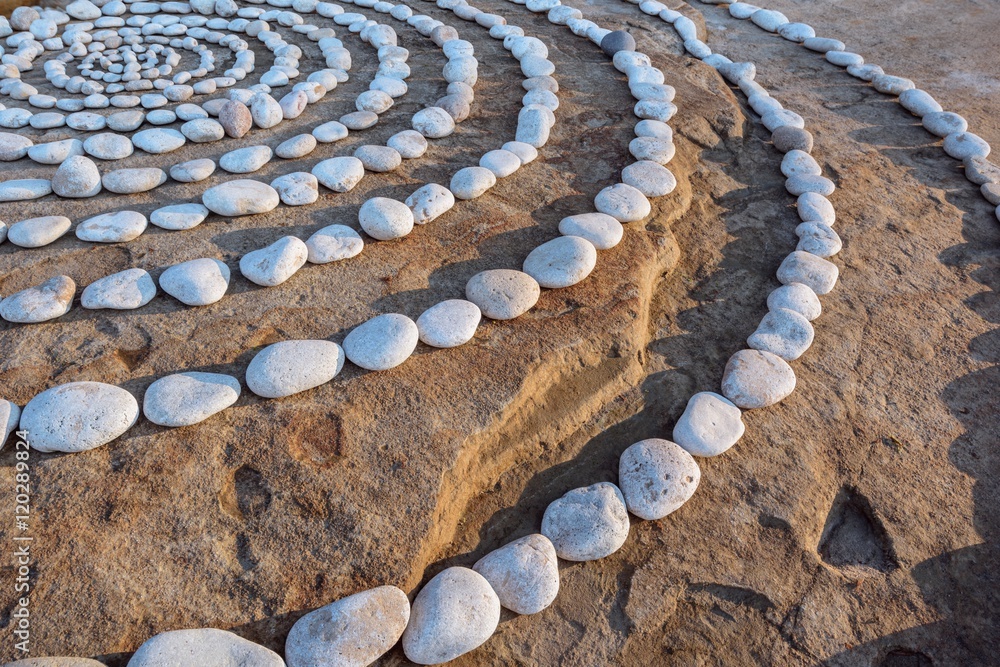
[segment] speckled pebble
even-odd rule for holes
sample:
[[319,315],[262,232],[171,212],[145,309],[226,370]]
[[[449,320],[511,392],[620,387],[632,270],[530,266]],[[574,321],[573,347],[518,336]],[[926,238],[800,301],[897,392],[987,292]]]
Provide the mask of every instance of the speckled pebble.
[[345,359],[344,351],[338,344],[325,340],[288,340],[269,345],[254,356],[247,368],[246,375],[247,386],[257,395],[267,398],[278,398],[288,396],[320,386],[332,380],[342,369]]
[[115,243],[131,241],[141,235],[147,227],[147,219],[143,214],[133,211],[119,211],[102,214],[89,218],[76,226],[75,234],[81,241],[108,243]]
[[364,244],[363,240],[357,232],[349,227],[339,224],[334,224],[323,228],[314,233],[306,242],[308,250],[308,262],[318,264],[324,264],[349,258],[357,255],[363,250]]
[[64,216],[43,216],[23,220],[12,224],[6,231],[6,238],[13,244],[25,248],[38,248],[49,244],[60,238],[68,232],[72,224],[70,219]]
[[184,372],[163,377],[152,383],[147,389],[143,399],[143,413],[148,420],[158,425],[168,427],[182,427],[198,424],[235,403],[241,392],[240,382],[235,378],[225,374],[200,372]]
[[523,272],[506,269],[494,269],[475,274],[466,285],[466,298],[479,307],[483,315],[490,319],[507,320],[517,318],[534,306],[540,296],[540,287],[535,279]]
[[711,392],[699,392],[690,397],[684,412],[678,420],[672,432],[673,440],[693,456],[704,457],[718,456],[732,447],[743,435],[745,431],[741,410],[733,403],[721,395]]
[[70,310],[76,287],[74,281],[67,276],[56,276],[40,284],[15,293],[0,301],[0,317],[9,322],[16,323],[39,323],[60,317]]
[[532,614],[540,612],[552,604],[558,594],[560,581],[556,551],[550,540],[541,534],[532,534],[513,541],[491,552],[475,563],[473,569],[484,577],[495,591],[502,606],[519,614]]
[[600,559],[617,551],[627,541],[630,525],[625,500],[618,487],[608,482],[602,482],[587,487],[574,489],[548,505],[542,518],[541,533],[551,541],[559,557],[571,561],[588,561]]
[[793,392],[796,381],[794,372],[786,362],[772,353],[758,350],[741,350],[730,358],[725,368],[722,384],[722,394],[736,405],[744,409],[754,409],[766,407],[779,402]]
[[124,310],[138,308],[147,304],[155,296],[157,291],[155,282],[147,271],[137,268],[132,268],[98,279],[85,288],[81,296],[81,305],[88,309],[105,309]]
[[168,294],[189,306],[202,306],[214,303],[222,299],[228,289],[230,274],[229,267],[219,260],[208,258],[202,258],[181,263],[167,268],[159,278],[160,287]]
[[422,313],[416,322],[420,340],[430,346],[440,348],[450,348],[462,345],[473,338],[481,319],[481,312],[476,305],[468,301],[457,299],[453,299],[438,303]]
[[605,188],[596,196],[594,201],[597,211],[611,216],[623,223],[635,222],[646,218],[651,212],[651,204],[645,195],[635,187],[623,183],[619,183]]
[[343,345],[346,356],[354,364],[368,370],[381,371],[390,369],[401,364],[413,353],[419,338],[419,332],[416,324],[406,316],[399,314],[386,314],[377,316],[358,326],[347,335]]
[[676,511],[694,494],[700,481],[700,468],[689,453],[676,443],[661,439],[647,439],[632,444],[622,454],[619,461],[619,486],[627,507],[632,514],[647,520],[658,520]]
[[138,420],[139,408],[136,399],[127,391],[119,387],[97,382],[72,382],[54,387],[35,396],[23,409],[19,427],[30,432],[32,449],[42,452],[82,452],[107,444],[122,435]]

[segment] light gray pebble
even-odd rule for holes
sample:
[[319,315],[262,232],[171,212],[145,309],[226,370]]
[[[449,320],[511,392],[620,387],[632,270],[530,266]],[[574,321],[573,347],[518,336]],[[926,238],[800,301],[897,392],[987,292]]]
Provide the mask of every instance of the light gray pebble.
[[335,192],[343,193],[351,190],[364,178],[364,164],[354,156],[343,156],[328,159],[316,164],[311,171],[321,184]]
[[78,452],[85,451],[107,444],[122,435],[138,420],[139,408],[136,400],[128,391],[115,386],[97,382],[72,382],[54,387],[35,396],[22,411],[20,427],[30,433],[32,449],[42,452]]
[[713,392],[699,392],[692,396],[672,432],[673,440],[693,456],[704,457],[718,456],[732,447],[743,435],[745,431],[741,410],[726,398]]
[[39,323],[60,317],[70,310],[76,287],[74,281],[67,276],[56,276],[40,284],[15,293],[0,301],[0,317],[9,322],[16,323]]
[[593,244],[583,238],[575,236],[560,236],[537,247],[529,253],[523,264],[523,271],[535,279],[542,288],[562,288],[571,286],[585,279],[592,271],[596,264],[597,252]]
[[395,134],[387,140],[387,146],[397,151],[403,159],[412,159],[421,157],[426,151],[428,147],[427,139],[421,134],[414,130],[405,130]]
[[651,212],[651,204],[645,195],[635,187],[623,183],[619,183],[605,188],[599,192],[594,201],[597,211],[611,216],[623,223],[635,222],[646,218]]
[[817,256],[826,258],[838,254],[842,247],[842,242],[838,234],[830,227],[820,222],[803,222],[795,230],[800,239],[796,249],[810,253]]
[[931,112],[926,114],[922,118],[922,124],[925,129],[935,135],[941,137],[946,137],[949,135],[963,133],[968,129],[968,122],[961,116],[951,112]]
[[560,582],[556,550],[550,540],[541,534],[532,534],[513,541],[491,552],[475,563],[473,569],[484,577],[495,591],[502,606],[519,614],[535,614],[550,606],[557,596]]
[[801,283],[812,289],[816,294],[821,295],[829,293],[836,283],[839,273],[838,266],[824,259],[803,251],[794,251],[784,259],[777,272],[777,277],[782,284]]
[[224,374],[200,372],[184,372],[163,377],[152,383],[147,389],[143,398],[143,412],[148,420],[160,426],[179,427],[194,425],[205,420],[235,403],[241,392],[240,382],[235,378]]
[[789,178],[795,175],[821,175],[822,171],[821,167],[811,155],[807,152],[799,150],[793,150],[786,152],[781,162],[780,169],[783,175]]
[[0,399],[0,449],[9,437],[11,433],[17,429],[21,411],[17,405],[7,400]]
[[793,361],[806,352],[813,342],[814,332],[812,325],[804,316],[792,310],[776,308],[770,310],[763,318],[755,332],[748,337],[749,348],[773,353],[786,361]]
[[85,156],[71,156],[61,163],[53,176],[51,186],[53,192],[61,197],[72,198],[86,198],[93,197],[102,190],[100,173],[94,162]]
[[441,216],[455,205],[455,197],[449,189],[435,183],[429,183],[415,190],[404,202],[413,211],[414,224],[425,224]]
[[349,258],[357,255],[363,250],[364,244],[363,240],[357,232],[349,227],[339,224],[335,224],[323,228],[314,233],[306,242],[308,250],[308,262],[316,264],[324,264]]
[[317,147],[317,140],[312,134],[300,134],[285,141],[278,145],[274,152],[279,158],[286,159],[295,159],[303,157],[312,152]]
[[434,139],[446,137],[455,131],[455,122],[451,115],[439,107],[429,107],[419,111],[413,115],[411,122],[413,129],[425,137]]
[[415,323],[406,316],[399,314],[384,314],[375,317],[360,325],[350,332],[345,339],[343,345],[346,356],[354,364],[368,370],[381,371],[390,369],[403,363],[413,353],[419,338],[419,332]]
[[378,121],[378,115],[372,112],[366,111],[358,111],[346,114],[339,119],[339,122],[350,130],[362,130],[367,129],[375,125]]
[[647,197],[657,197],[669,194],[676,188],[676,179],[670,170],[655,161],[641,160],[625,167],[622,171],[622,182],[635,188]]
[[964,160],[971,157],[976,157],[987,158],[991,151],[991,148],[987,142],[977,135],[967,132],[962,132],[949,135],[945,137],[943,145],[944,151],[950,156],[959,160]]
[[382,173],[391,171],[397,168],[402,163],[402,158],[399,152],[389,146],[369,145],[364,145],[357,148],[353,155],[360,160],[367,171]]
[[344,351],[338,344],[325,340],[289,340],[270,345],[259,352],[249,364],[246,373],[247,386],[257,395],[267,398],[278,398],[288,396],[320,386],[332,380],[341,370],[345,359]]
[[524,272],[506,269],[494,269],[475,274],[466,285],[466,298],[479,307],[483,315],[493,320],[509,320],[520,316],[532,308],[540,296],[540,287],[535,279]]
[[587,487],[574,489],[548,505],[542,518],[541,533],[551,541],[559,557],[571,561],[588,561],[600,559],[617,551],[627,540],[630,525],[624,497],[618,487],[608,482],[602,482]]
[[915,88],[906,90],[899,94],[899,104],[918,117],[922,117],[928,114],[943,111],[942,107],[928,92]]
[[320,142],[325,143],[331,143],[347,137],[349,133],[348,128],[338,121],[330,121],[314,128],[312,131],[313,136]]
[[217,214],[229,217],[266,213],[277,207],[280,202],[280,198],[277,192],[269,185],[255,180],[241,179],[226,182],[208,189],[203,193],[202,202],[209,210]]
[[374,238],[385,241],[406,236],[412,230],[414,223],[413,213],[407,205],[394,199],[382,197],[375,197],[368,200],[360,207],[358,215],[360,225],[365,232]]
[[289,206],[299,206],[311,204],[318,200],[319,195],[318,188],[318,181],[315,176],[307,172],[294,172],[277,177],[271,183],[271,187],[277,191],[282,203]]
[[29,200],[36,199],[52,193],[52,183],[47,179],[17,179],[4,182],[0,182],[0,202],[5,202]]
[[205,628],[168,631],[157,635],[142,644],[129,661],[129,667],[173,667],[182,659],[188,659],[190,663],[206,667],[238,666],[243,667],[284,667],[284,662],[276,653],[227,631]]
[[169,205],[155,210],[150,214],[150,222],[161,228],[173,231],[191,229],[202,223],[209,213],[208,208],[199,203],[185,203]]
[[584,213],[566,217],[561,220],[559,226],[559,232],[564,235],[581,237],[589,241],[599,250],[606,250],[614,247],[621,241],[624,229],[621,223],[612,216],[602,213]]
[[990,203],[994,205],[1000,206],[1000,184],[988,183],[981,186],[981,192],[984,198]]
[[830,180],[820,175],[796,174],[785,180],[785,187],[788,192],[794,196],[798,196],[808,192],[826,196],[832,195],[836,188],[834,183]]
[[206,143],[218,141],[225,137],[225,131],[223,127],[217,120],[209,118],[200,118],[185,122],[180,128],[180,132],[191,141],[197,143]]
[[793,392],[796,382],[793,370],[783,359],[769,352],[754,350],[741,350],[732,356],[727,363],[722,382],[722,394],[740,408],[747,409],[763,408],[779,402]]
[[289,235],[281,238],[267,247],[247,253],[240,260],[239,265],[242,275],[252,282],[262,286],[269,287],[278,285],[286,281],[300,269],[307,261],[308,250],[304,242],[294,236]]
[[142,124],[146,114],[139,110],[126,110],[109,115],[106,120],[106,126],[110,129],[116,132],[131,132],[137,130]]
[[20,159],[28,154],[30,148],[34,145],[32,140],[28,137],[13,133],[8,133],[4,132],[0,134],[0,161],[14,161]]
[[782,286],[771,292],[767,300],[768,308],[773,310],[781,308],[791,310],[798,313],[810,321],[817,319],[822,313],[821,304],[815,292],[806,285],[799,283],[791,283]]
[[985,158],[978,156],[972,156],[963,160],[966,178],[971,182],[977,185],[983,185],[991,183],[1000,183],[1000,166],[994,164]]
[[482,167],[477,166],[462,168],[454,174],[451,180],[449,188],[456,198],[466,200],[474,199],[482,195],[496,184],[496,176],[489,170]]
[[632,444],[622,454],[619,461],[619,486],[628,510],[638,517],[648,520],[658,520],[677,510],[694,494],[700,481],[700,469],[690,454],[676,443],[661,439],[647,439]]
[[133,153],[133,144],[129,138],[113,133],[101,133],[87,138],[83,143],[83,148],[90,156],[105,160],[115,160],[127,157]]
[[[68,158],[77,155],[83,155],[84,151],[84,143],[75,138],[35,145],[28,149],[27,154],[30,159],[41,164],[60,164]],[[124,140],[131,146],[130,142],[126,137]]]
[[151,190],[166,182],[167,174],[161,169],[153,167],[139,168],[121,169],[105,174],[102,179],[103,186],[111,192],[122,194],[136,194]]
[[849,65],[846,69],[847,73],[852,76],[861,80],[867,81],[871,81],[877,77],[884,74],[884,70],[878,65],[865,63],[858,65]]
[[872,86],[879,92],[885,94],[900,95],[905,91],[914,89],[915,85],[912,80],[901,77],[885,74],[876,75],[872,80]]
[[521,161],[514,153],[501,149],[488,151],[480,159],[479,166],[487,169],[493,173],[497,178],[504,178],[516,172],[521,166]]
[[214,160],[203,158],[180,163],[175,165],[170,168],[170,177],[179,182],[189,183],[201,181],[206,179],[214,173],[216,166]]
[[457,299],[452,299],[438,303],[422,313],[416,322],[420,340],[430,346],[440,348],[450,348],[462,345],[472,339],[481,320],[481,312],[476,305],[468,301]]
[[81,297],[81,305],[88,309],[107,309],[124,310],[138,308],[147,304],[157,294],[156,285],[149,273],[142,269],[132,268],[99,279],[87,286],[84,290]]
[[49,244],[60,238],[68,232],[72,224],[69,218],[62,216],[43,216],[23,220],[12,224],[6,232],[7,239],[15,245],[25,248],[38,248]]
[[132,142],[136,148],[151,154],[161,154],[171,152],[178,149],[186,143],[186,137],[176,130],[165,128],[153,128],[136,132],[132,138]]
[[131,241],[139,236],[146,230],[147,220],[143,214],[133,211],[118,211],[98,215],[90,218],[78,224],[75,230],[76,237],[83,241],[107,243],[114,243]]
[[160,287],[167,293],[189,306],[202,306],[214,303],[222,299],[228,289],[230,274],[228,266],[219,260],[208,258],[202,258],[181,263],[170,267],[163,272],[159,279]]
[[222,155],[219,161],[219,167],[228,172],[238,174],[250,173],[258,170],[270,161],[274,153],[269,146],[250,146],[231,151]]
[[798,197],[797,202],[797,211],[801,220],[805,222],[810,221],[815,221],[822,222],[831,227],[834,225],[836,218],[835,210],[832,204],[825,196],[812,192],[806,192]]

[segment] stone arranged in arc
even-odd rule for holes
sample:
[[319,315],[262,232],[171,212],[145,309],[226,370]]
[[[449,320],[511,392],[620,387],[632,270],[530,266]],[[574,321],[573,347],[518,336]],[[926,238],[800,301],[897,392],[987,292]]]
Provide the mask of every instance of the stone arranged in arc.
[[152,383],[147,389],[143,399],[143,413],[147,419],[156,424],[169,427],[189,426],[201,422],[235,403],[242,391],[238,379],[223,374],[200,372],[185,372],[163,377]]
[[20,427],[30,433],[32,448],[42,452],[80,452],[104,445],[122,435],[138,420],[139,408],[136,399],[128,392],[118,387],[97,382],[72,382],[52,388],[41,393],[28,402],[21,414]]

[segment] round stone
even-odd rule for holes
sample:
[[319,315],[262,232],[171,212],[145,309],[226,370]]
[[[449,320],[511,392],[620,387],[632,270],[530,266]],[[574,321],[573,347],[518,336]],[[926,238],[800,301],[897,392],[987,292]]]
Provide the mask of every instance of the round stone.
[[899,93],[899,104],[918,117],[922,117],[930,113],[942,112],[943,108],[928,92],[919,89],[913,88]]
[[700,481],[700,469],[690,453],[676,443],[661,439],[646,439],[629,446],[622,454],[619,461],[619,485],[628,510],[638,517],[648,520],[658,520],[679,509],[694,493]]
[[269,185],[256,180],[239,180],[229,181],[213,187],[203,193],[202,202],[211,211],[217,214],[229,217],[234,217],[268,212],[277,207],[280,202],[280,198],[277,192]]
[[192,119],[184,123],[180,129],[181,133],[191,141],[197,143],[207,143],[221,140],[226,134],[224,128],[218,121],[208,118]]
[[478,167],[465,167],[454,174],[450,183],[450,190],[457,199],[469,200],[474,199],[482,195],[496,184],[496,175],[486,168]]
[[413,603],[409,622],[402,636],[403,651],[409,660],[418,664],[431,665],[447,662],[478,647],[491,637],[499,622],[501,606],[497,595],[484,577],[473,570],[461,567],[449,567],[435,576],[418,593]]
[[563,288],[576,284],[588,276],[596,265],[597,251],[593,244],[583,238],[574,236],[560,236],[537,247],[529,253],[523,264],[523,271],[536,280],[541,287],[552,288]]
[[312,134],[300,134],[285,141],[278,145],[274,152],[279,158],[286,159],[295,159],[303,157],[312,152],[317,147],[317,140]]
[[247,253],[240,260],[239,265],[242,275],[252,282],[265,287],[275,286],[284,282],[297,272],[307,261],[308,250],[304,242],[294,236],[285,236],[267,247]]
[[822,171],[821,167],[809,153],[798,150],[793,150],[786,153],[781,162],[780,169],[785,176],[790,178],[795,175],[820,175]]
[[122,169],[107,173],[102,179],[103,186],[111,192],[122,194],[136,194],[151,190],[166,182],[168,175],[160,168],[133,168],[131,169]]
[[806,285],[799,283],[792,283],[782,286],[771,292],[767,300],[768,309],[787,309],[798,313],[810,321],[817,319],[822,313],[821,303],[815,292]]
[[324,264],[349,258],[357,255],[363,250],[364,244],[363,240],[357,232],[349,227],[339,224],[335,224],[323,228],[314,233],[306,242],[308,253],[308,262],[318,264]]
[[277,125],[284,119],[284,113],[282,108],[278,101],[266,93],[258,93],[251,99],[250,108],[251,116],[254,123],[261,129],[267,129]]
[[147,271],[137,268],[132,268],[97,280],[86,287],[81,295],[81,305],[88,309],[104,309],[125,310],[138,308],[150,302],[157,292],[155,283]]
[[481,272],[472,277],[466,285],[466,298],[479,308],[483,315],[493,320],[507,320],[516,318],[532,308],[540,296],[540,287],[537,281],[528,274],[518,271],[506,269],[494,269]]
[[233,138],[240,138],[247,134],[253,125],[253,117],[249,107],[241,101],[237,100],[229,100],[219,111],[218,121],[223,128],[226,135]]
[[206,179],[214,173],[216,166],[215,161],[205,158],[185,162],[175,165],[170,168],[170,177],[176,181],[185,183],[198,182]]
[[271,187],[277,191],[282,203],[289,206],[299,206],[311,204],[318,200],[319,195],[318,188],[318,180],[309,172],[293,172],[279,177],[271,182]]
[[625,167],[622,171],[622,182],[635,188],[647,197],[657,197],[666,195],[672,192],[676,186],[676,179],[670,170],[655,161],[639,161]]
[[340,665],[344,667],[363,667],[373,663],[392,648],[401,637],[410,617],[410,605],[405,593],[393,586],[380,586],[339,600],[302,616],[292,627],[285,642],[284,654],[288,667],[314,667],[318,665]]
[[965,132],[968,128],[968,122],[961,116],[951,112],[932,112],[925,114],[922,118],[922,124],[925,129],[935,135],[941,137],[946,137],[952,134],[959,134]]
[[[36,145],[28,149],[27,154],[30,159],[41,164],[60,164],[70,156],[79,155],[83,155],[84,151],[84,143],[77,139],[67,139],[63,140]],[[131,144],[129,140],[125,139],[128,142],[131,149]]]
[[93,197],[102,190],[100,173],[94,162],[85,156],[71,156],[62,162],[52,178],[52,191],[59,196],[69,198],[86,198]]
[[831,195],[835,190],[835,185],[831,180],[819,175],[796,174],[785,180],[785,187],[788,192],[794,196],[798,196],[803,194],[809,192],[825,196]]
[[147,224],[146,216],[134,211],[120,211],[111,213],[101,214],[90,218],[77,225],[75,232],[79,240],[91,242],[114,243],[131,241],[139,236],[145,231]]
[[796,249],[810,253],[819,257],[830,257],[839,253],[842,247],[842,242],[838,234],[830,227],[820,222],[804,222],[797,227],[795,231],[799,238],[799,242]]
[[711,392],[698,392],[690,398],[685,410],[674,427],[672,435],[674,441],[693,456],[708,457],[720,455],[729,449],[741,438],[745,431],[745,426],[742,421],[742,412],[736,405],[721,395]]
[[827,294],[832,290],[839,276],[839,270],[836,265],[824,259],[803,251],[794,251],[784,259],[777,272],[777,277],[782,284],[801,283],[809,287],[818,295]]
[[375,125],[378,121],[378,115],[372,112],[364,111],[358,111],[346,114],[339,119],[341,123],[350,130],[360,130],[367,129]]
[[452,116],[445,110],[439,107],[429,107],[419,111],[413,115],[411,122],[413,129],[425,137],[433,139],[446,137],[455,131],[455,122]]
[[150,222],[159,227],[171,231],[191,229],[202,223],[210,212],[204,205],[197,203],[186,203],[165,206],[152,212],[150,216]]
[[449,189],[435,183],[428,183],[415,191],[405,201],[406,206],[410,208],[413,214],[415,224],[425,224],[441,216],[455,205],[455,197]]
[[742,409],[753,409],[766,407],[778,403],[793,392],[796,381],[793,369],[779,357],[769,352],[756,350],[741,350],[732,356],[727,363],[722,382],[722,394],[733,403]]
[[513,541],[486,555],[474,565],[473,569],[484,577],[495,591],[502,606],[519,614],[535,614],[547,608],[556,598],[560,583],[556,551],[550,540],[541,534],[532,534]]
[[219,260],[208,258],[202,258],[181,263],[170,267],[163,272],[159,279],[160,288],[183,303],[190,306],[202,306],[218,302],[225,294],[229,286],[230,272],[228,266]]
[[813,137],[806,129],[789,126],[780,126],[773,131],[771,139],[776,149],[783,153],[793,150],[798,150],[806,152],[811,152],[813,145]]
[[773,133],[777,128],[787,126],[801,129],[805,127],[804,119],[797,114],[786,109],[774,109],[763,114],[761,120],[767,129]]
[[85,451],[107,444],[120,436],[138,421],[139,407],[136,399],[127,391],[118,387],[97,382],[72,382],[51,388],[34,397],[23,409],[19,428],[29,432],[31,448],[41,452],[78,452]]
[[247,386],[257,395],[267,398],[277,398],[288,396],[320,386],[332,380],[342,369],[345,358],[343,349],[335,343],[324,340],[290,340],[273,344],[260,351],[249,364],[246,373]]
[[360,225],[367,234],[378,240],[389,240],[406,236],[412,230],[414,223],[414,217],[412,212],[404,203],[393,199],[381,197],[375,197],[368,200],[360,207],[358,216]]
[[101,133],[90,137],[83,142],[83,148],[90,156],[105,160],[115,160],[127,157],[133,153],[133,146],[131,140],[126,137],[112,133]]
[[126,110],[109,115],[106,120],[106,126],[110,129],[116,132],[132,132],[136,130],[141,126],[145,116],[144,112],[137,110]]
[[335,192],[348,192],[358,184],[364,176],[364,164],[354,156],[343,156],[325,160],[315,165],[311,171],[321,184]]
[[[899,95],[909,90],[913,90],[916,86],[912,80],[901,77],[889,75],[883,73],[873,77],[872,82],[874,88],[879,92],[884,94]],[[941,110],[939,108],[933,110]]]
[[605,54],[612,57],[620,51],[635,51],[636,47],[635,39],[627,31],[621,30],[616,30],[610,32],[603,37],[600,42],[600,47]]
[[143,413],[148,420],[160,426],[179,427],[194,425],[205,420],[235,403],[241,392],[241,386],[236,378],[224,374],[201,372],[187,372],[166,376],[155,381],[147,389],[143,399]]
[[797,209],[800,219],[805,222],[812,221],[821,222],[831,227],[834,225],[836,218],[835,210],[832,204],[826,197],[816,193],[808,192],[799,196],[797,200]]
[[354,156],[360,160],[366,170],[379,173],[389,172],[397,168],[402,163],[402,158],[399,152],[389,146],[364,145],[356,149]]
[[615,246],[621,241],[624,229],[620,222],[611,216],[603,213],[586,213],[569,216],[560,221],[559,228],[560,233],[567,236],[576,236],[587,240],[599,250],[606,250]]
[[343,124],[337,121],[330,121],[314,128],[312,131],[313,136],[320,142],[325,143],[331,143],[346,138],[349,133],[348,128]]
[[258,170],[270,161],[273,154],[272,148],[266,146],[251,146],[231,151],[223,155],[219,160],[219,167],[228,172],[238,174],[250,173]]
[[493,173],[496,178],[504,178],[516,172],[521,166],[521,162],[517,155],[507,150],[500,149],[487,152],[480,159],[479,166],[487,169]]
[[398,152],[403,159],[412,159],[421,157],[426,151],[428,147],[427,139],[421,134],[414,130],[404,130],[394,135],[387,140],[387,146]]
[[15,245],[25,248],[35,248],[47,245],[60,238],[68,232],[72,224],[69,218],[62,216],[43,216],[28,219],[12,224],[6,232],[7,239]]
[[30,138],[18,134],[10,133],[0,133],[0,161],[14,161],[23,157],[28,154],[29,149],[34,145]]
[[416,322],[420,340],[430,346],[440,348],[450,348],[462,345],[472,339],[481,320],[481,310],[474,304],[466,300],[453,299],[438,303],[422,313]]
[[210,628],[167,631],[157,635],[142,644],[129,660],[129,667],[170,667],[182,659],[188,659],[190,663],[206,667],[240,666],[245,667],[284,667],[284,661],[274,652],[229,632]]
[[651,214],[651,206],[646,196],[635,187],[623,183],[619,183],[605,188],[599,192],[594,201],[597,211],[611,216],[623,223],[639,221]]
[[974,134],[967,132],[961,132],[948,135],[945,137],[943,145],[944,151],[950,156],[958,160],[963,160],[973,157],[987,158],[990,153],[992,147],[982,138]]
[[360,325],[350,332],[345,339],[343,345],[346,356],[354,364],[368,370],[377,371],[388,370],[404,362],[412,353],[417,345],[419,334],[416,324],[406,316],[399,314],[384,314],[375,317]]
[[132,142],[136,148],[151,154],[161,154],[177,150],[187,142],[185,136],[176,130],[165,128],[153,128],[136,132],[132,138]]
[[548,505],[542,519],[541,533],[551,541],[559,557],[571,561],[588,561],[600,559],[617,551],[626,541],[629,531],[629,518],[624,498],[618,487],[608,482],[602,482],[589,486],[572,490]]
[[56,276],[40,284],[15,293],[0,301],[0,317],[9,322],[16,323],[39,323],[60,317],[70,310],[76,287],[74,281],[67,276]]

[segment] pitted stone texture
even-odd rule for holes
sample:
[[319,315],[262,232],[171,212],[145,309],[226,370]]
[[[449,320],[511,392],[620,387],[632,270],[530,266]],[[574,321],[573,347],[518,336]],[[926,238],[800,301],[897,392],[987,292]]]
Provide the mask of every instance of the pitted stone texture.
[[390,369],[401,364],[413,353],[419,338],[419,332],[416,324],[406,316],[398,314],[384,314],[371,319],[352,330],[344,340],[344,350],[347,357],[354,364],[368,370],[381,371]]
[[571,286],[585,279],[596,266],[597,252],[593,244],[584,238],[573,236],[560,236],[537,247],[529,253],[523,264],[523,270],[537,281],[541,287],[552,288],[562,288]]
[[649,215],[651,211],[651,206],[645,195],[634,187],[623,183],[619,183],[605,188],[596,196],[594,201],[597,211],[611,216],[623,223],[640,221]]
[[800,357],[811,346],[814,336],[813,327],[804,316],[792,310],[779,308],[769,310],[755,332],[749,336],[747,343],[751,348],[773,353],[786,361],[792,361]]
[[143,269],[133,268],[96,280],[85,288],[81,296],[81,304],[84,308],[93,309],[109,309],[124,310],[138,308],[148,303],[156,294],[156,285],[149,273]]
[[219,260],[208,258],[202,258],[181,263],[170,267],[163,272],[159,279],[160,288],[183,303],[190,306],[203,306],[218,302],[225,294],[229,286],[230,272],[228,266]]
[[821,295],[829,293],[835,285],[839,275],[839,269],[835,264],[809,253],[797,250],[788,255],[779,267],[777,273],[777,277],[782,284],[801,283],[812,289],[816,294]]
[[143,414],[152,422],[161,426],[174,427],[190,426],[205,420],[236,402],[241,392],[241,386],[236,378],[223,374],[199,372],[186,372],[163,377],[152,383],[147,389],[143,399]]
[[456,202],[455,197],[449,189],[435,183],[429,183],[415,190],[404,202],[412,211],[415,224],[425,224],[439,217],[454,207]]
[[657,520],[679,509],[694,493],[700,481],[700,469],[690,454],[676,443],[661,439],[647,439],[633,444],[622,453],[619,462],[619,485],[629,511],[645,520]]
[[207,628],[169,631],[157,635],[143,643],[129,661],[128,667],[175,667],[179,665],[197,665],[201,667],[284,667],[284,661],[274,652],[231,633],[221,630]]
[[540,286],[534,278],[523,272],[506,269],[494,269],[482,272],[472,277],[466,285],[466,298],[479,307],[484,316],[491,319],[500,320],[514,319],[532,308],[540,296]]
[[440,348],[449,348],[463,345],[473,337],[483,315],[476,305],[468,301],[457,299],[453,299],[438,303],[422,313],[416,322],[420,340],[430,346]]
[[814,291],[806,285],[799,283],[791,283],[775,289],[768,297],[767,304],[769,309],[775,309],[782,308],[795,311],[810,321],[817,319],[822,314],[822,308],[819,299]]
[[550,504],[546,509],[542,520],[541,533],[551,540],[559,557],[571,561],[588,561],[603,558],[618,550],[626,541],[629,531],[629,520],[624,498],[618,487],[608,482],[603,482],[572,490]]
[[43,322],[60,317],[70,310],[76,287],[74,281],[67,276],[56,276],[40,284],[15,293],[0,301],[0,317],[9,322],[26,324]]

